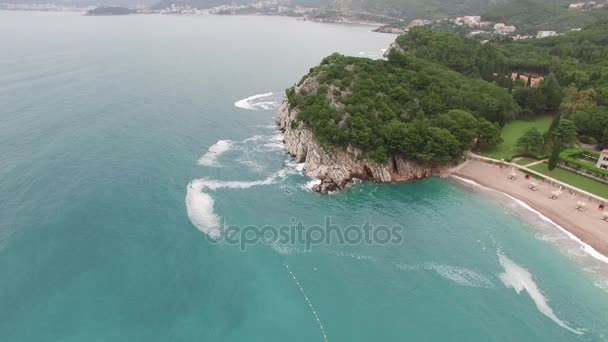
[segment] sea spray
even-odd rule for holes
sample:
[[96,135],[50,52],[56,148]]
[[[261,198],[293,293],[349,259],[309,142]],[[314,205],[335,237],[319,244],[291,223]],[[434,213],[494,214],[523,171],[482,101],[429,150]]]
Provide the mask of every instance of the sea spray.
[[557,317],[548,303],[547,299],[537,285],[533,278],[532,274],[527,270],[514,262],[504,255],[499,253],[498,255],[500,263],[504,269],[505,272],[500,274],[499,277],[506,287],[514,289],[517,294],[520,294],[524,289],[533,301],[540,312],[552,320],[560,326],[576,334],[580,335],[584,333],[583,330],[571,328],[568,324]]

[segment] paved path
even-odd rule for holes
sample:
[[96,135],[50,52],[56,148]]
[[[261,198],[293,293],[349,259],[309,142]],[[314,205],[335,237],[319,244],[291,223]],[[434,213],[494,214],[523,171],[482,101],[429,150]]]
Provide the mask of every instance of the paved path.
[[524,165],[523,166],[527,168],[528,168],[542,163],[549,160],[547,159],[541,159],[543,160],[538,160],[528,164]]

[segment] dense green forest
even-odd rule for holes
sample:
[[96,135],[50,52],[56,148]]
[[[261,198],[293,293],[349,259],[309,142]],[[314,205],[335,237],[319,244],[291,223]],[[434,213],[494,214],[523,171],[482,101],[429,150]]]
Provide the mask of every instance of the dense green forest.
[[[542,139],[544,149],[556,155],[574,142],[575,136],[588,143],[608,143],[608,23],[602,23],[563,36],[523,41],[504,40],[482,43],[451,33],[432,31],[426,28],[415,28],[397,39],[399,49],[392,49],[387,60],[374,60],[333,55],[326,58],[302,80],[313,79],[320,84],[313,91],[305,92],[308,87],[291,88],[286,91],[290,106],[300,110],[299,120],[311,127],[322,144],[328,147],[353,145],[367,152],[366,157],[382,162],[392,155],[401,154],[421,163],[447,163],[457,160],[466,149],[490,147],[501,140],[499,130],[508,120],[552,114],[555,118],[550,130]],[[526,141],[538,141],[538,132],[530,132]],[[512,75],[525,76],[529,81],[513,80]],[[531,79],[542,79],[539,86],[532,86]],[[530,144],[521,144],[528,149]]]
[[315,79],[320,85],[308,94],[291,88],[287,92],[290,105],[301,110],[298,118],[312,128],[320,142],[327,146],[344,146],[351,144],[367,152],[369,157],[378,161],[385,161],[390,155],[404,154],[416,161],[446,163],[458,159],[475,138],[480,138],[480,144],[496,144],[500,139],[498,126],[490,122],[502,123],[518,115],[519,108],[506,90],[485,81],[466,77],[437,64],[394,51],[388,61],[333,55],[327,58],[307,76]]

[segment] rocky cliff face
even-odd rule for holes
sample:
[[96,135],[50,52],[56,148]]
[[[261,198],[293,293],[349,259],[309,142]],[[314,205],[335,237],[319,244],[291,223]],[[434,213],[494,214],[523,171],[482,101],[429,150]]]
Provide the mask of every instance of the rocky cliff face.
[[[311,130],[302,122],[292,125],[292,122],[297,122],[298,108],[291,109],[286,99],[279,109],[276,121],[279,127],[284,133],[284,141],[288,153],[300,163],[305,163],[304,172],[307,176],[321,180],[320,184],[315,186],[312,190],[323,193],[343,189],[355,179],[368,180],[379,182],[398,182],[419,179],[437,175],[444,175],[449,167],[433,167],[420,165],[412,162],[400,156],[392,157],[388,163],[382,164],[369,160],[361,159],[362,152],[356,148],[350,147],[344,150],[337,150],[327,151],[320,146]],[[308,80],[299,87],[314,87],[314,81]]]

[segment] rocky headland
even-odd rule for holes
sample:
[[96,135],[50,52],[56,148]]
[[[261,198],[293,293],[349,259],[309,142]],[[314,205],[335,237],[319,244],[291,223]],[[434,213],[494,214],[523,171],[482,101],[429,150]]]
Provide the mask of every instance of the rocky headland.
[[[450,167],[445,165],[433,166],[426,166],[408,160],[406,156],[394,156],[386,163],[380,163],[365,158],[361,150],[352,146],[342,149],[335,147],[322,147],[316,138],[312,130],[304,123],[298,120],[298,115],[300,111],[297,107],[291,108],[287,98],[279,107],[276,120],[277,124],[284,134],[284,142],[288,153],[299,163],[304,163],[304,174],[310,177],[318,179],[322,182],[313,187],[314,191],[324,194],[343,189],[358,179],[379,182],[400,182],[447,174]],[[295,87],[296,92],[304,90],[308,92],[314,91],[318,84],[314,77],[308,77],[300,85]],[[333,103],[335,107],[340,103]]]

